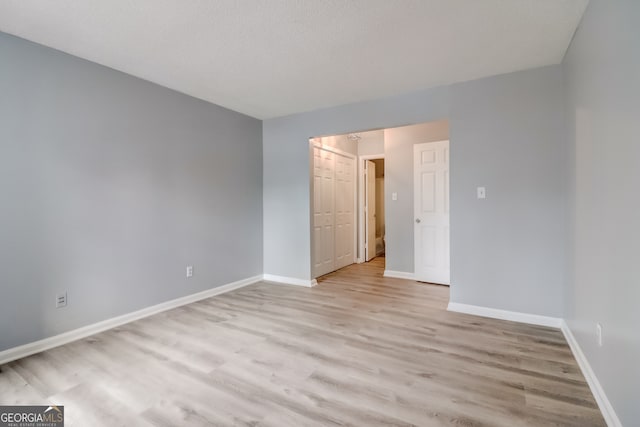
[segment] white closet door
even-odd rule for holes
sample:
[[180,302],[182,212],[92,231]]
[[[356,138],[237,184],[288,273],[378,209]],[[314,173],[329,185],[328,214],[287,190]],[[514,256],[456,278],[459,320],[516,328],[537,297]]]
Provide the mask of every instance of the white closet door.
[[313,227],[314,253],[313,268],[315,277],[324,275],[355,262],[356,239],[355,230],[356,217],[355,212],[355,159],[318,147],[313,147]]
[[341,155],[335,154],[335,183],[336,187],[335,196],[335,241],[336,269],[338,269],[354,263],[355,245],[355,194],[354,187],[355,183],[354,170],[355,160]]
[[334,190],[335,186],[335,157],[334,153],[314,147],[314,237],[315,251],[314,269],[316,277],[330,272],[335,270],[335,256],[334,252],[335,244],[335,231],[334,227],[335,219],[335,194]]

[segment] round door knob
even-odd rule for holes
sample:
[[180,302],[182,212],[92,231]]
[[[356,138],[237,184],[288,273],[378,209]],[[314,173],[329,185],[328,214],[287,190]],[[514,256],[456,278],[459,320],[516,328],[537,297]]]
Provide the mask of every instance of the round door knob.
[[416,223],[420,223],[421,221],[418,217],[415,221]]

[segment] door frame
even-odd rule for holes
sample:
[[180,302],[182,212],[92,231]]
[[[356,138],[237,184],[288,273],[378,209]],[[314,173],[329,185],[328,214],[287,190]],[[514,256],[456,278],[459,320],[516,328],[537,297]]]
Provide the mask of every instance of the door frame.
[[[314,178],[314,148],[325,150],[354,160],[353,175],[355,177],[357,173],[358,156],[323,143],[317,138],[309,138],[309,179],[310,184],[309,213],[310,225],[309,229],[310,235],[310,264],[311,276],[313,280],[318,277],[314,268],[315,252],[315,246],[313,212],[315,187]],[[354,195],[354,214],[353,223],[355,225],[358,218],[357,207],[358,209],[357,184],[357,179],[354,179],[353,185]],[[358,228],[356,224],[353,228],[353,263],[357,263],[357,238]]]
[[358,217],[358,236],[359,234],[358,245],[357,262],[361,263],[365,262],[365,258],[364,254],[366,249],[365,244],[366,239],[365,228],[366,223],[365,210],[365,161],[372,160],[385,159],[385,154],[369,154],[367,155],[362,155],[358,156]]

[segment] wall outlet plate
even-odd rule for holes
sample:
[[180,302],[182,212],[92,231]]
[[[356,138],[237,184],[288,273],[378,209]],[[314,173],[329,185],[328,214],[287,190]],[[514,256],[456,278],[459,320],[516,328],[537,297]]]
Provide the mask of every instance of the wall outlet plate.
[[67,293],[65,290],[65,292],[57,294],[56,297],[56,308],[62,308],[67,306]]
[[193,275],[193,266],[187,266],[186,269],[186,276],[187,278],[191,278]]

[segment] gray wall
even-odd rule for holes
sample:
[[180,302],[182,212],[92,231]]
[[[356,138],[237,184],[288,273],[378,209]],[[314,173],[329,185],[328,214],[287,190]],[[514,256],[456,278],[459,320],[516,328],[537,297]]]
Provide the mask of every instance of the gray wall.
[[[439,141],[449,139],[449,125],[447,120],[441,120],[418,125],[387,129],[384,133],[384,146],[386,165],[385,185],[386,227],[386,270],[405,272],[414,272],[414,185],[413,162],[413,146],[419,143]],[[392,200],[392,192],[397,193],[397,200]]]
[[[564,158],[562,115],[562,78],[560,66],[551,66],[392,98],[355,104],[268,120],[263,123],[264,189],[264,273],[304,279],[310,279],[309,157],[307,140],[310,136],[338,134],[377,128],[386,128],[450,118],[452,156],[451,163],[452,301],[551,316],[561,316],[565,250],[564,227]],[[475,199],[475,188],[478,184],[487,186],[488,198],[481,203]],[[397,220],[388,207],[386,214],[387,227]],[[391,193],[395,190],[387,180],[387,207]],[[388,228],[387,241],[393,239],[392,231]],[[393,258],[392,247],[386,256]]]
[[[570,213],[572,266],[565,307],[565,315],[569,325],[623,424],[627,426],[638,425],[640,414],[638,399],[640,395],[640,306],[640,224],[638,220],[640,209],[640,62],[640,2],[633,0],[591,0],[563,64],[567,95],[567,128],[572,156],[569,179],[573,195]],[[603,348],[597,345],[596,322],[603,326]]]
[[[261,121],[195,99],[65,54],[0,33],[0,288],[0,350],[5,349],[185,295],[262,273],[262,192]],[[67,289],[69,304],[65,309],[55,309],[55,293]],[[194,265],[194,278],[185,279],[185,265]]]
[[[451,164],[451,297],[452,301],[561,318],[566,268],[565,209],[567,196],[565,181],[566,153],[564,135],[562,75],[560,67],[555,66],[515,73],[455,85],[451,92],[450,136]],[[486,186],[487,197],[483,201],[476,198],[477,186]]]

